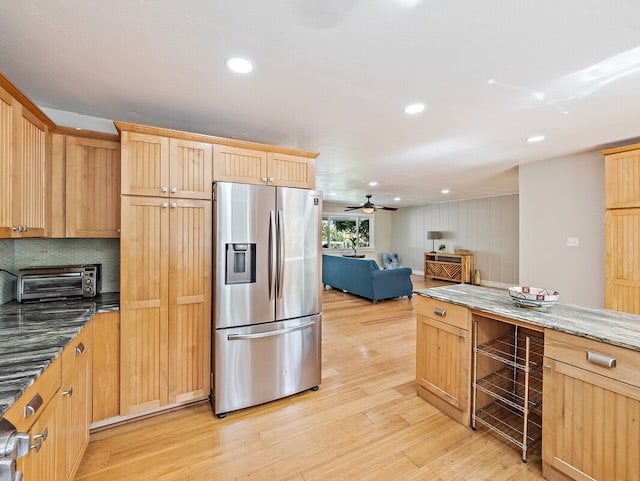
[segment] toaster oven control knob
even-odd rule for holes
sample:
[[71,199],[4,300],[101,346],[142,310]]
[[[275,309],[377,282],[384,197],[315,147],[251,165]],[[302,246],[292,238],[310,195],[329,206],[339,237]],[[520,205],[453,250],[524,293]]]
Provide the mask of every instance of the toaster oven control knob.
[[85,291],[88,293],[91,293],[92,291],[91,287],[87,287],[86,289],[85,287]]
[[91,278],[87,278],[89,279],[86,279],[86,283],[89,285],[90,285],[94,282],[93,281]]

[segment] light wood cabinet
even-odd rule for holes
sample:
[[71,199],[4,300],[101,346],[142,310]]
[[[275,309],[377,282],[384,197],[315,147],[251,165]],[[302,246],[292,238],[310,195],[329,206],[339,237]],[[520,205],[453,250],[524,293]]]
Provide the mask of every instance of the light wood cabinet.
[[97,313],[93,321],[94,338],[100,341],[93,344],[92,353],[92,369],[93,373],[92,392],[92,421],[93,423],[118,416],[120,412],[120,316],[118,311]]
[[636,314],[640,314],[640,144],[602,151],[605,156],[605,204],[607,209],[605,215],[605,308]]
[[471,279],[473,270],[473,254],[464,255],[448,253],[424,253],[424,274],[425,278],[437,279],[462,283],[471,283]]
[[311,189],[315,188],[315,159],[298,155],[284,153],[263,151],[225,145],[214,145],[214,180],[219,181],[235,182],[255,184],[294,187]]
[[[552,331],[546,331],[545,336],[543,434],[543,473],[548,480],[613,480],[630,481],[640,479],[640,458],[638,451],[640,444],[640,429],[638,423],[640,412],[640,375],[636,369],[640,360],[640,353],[590,340]],[[616,366],[608,367],[588,361],[588,353],[594,353],[599,356],[596,360],[616,359]]]
[[470,375],[471,351],[470,318],[469,309],[439,301],[417,296],[417,342],[416,371],[418,395],[433,404],[458,422],[468,425],[470,418]]
[[112,238],[119,237],[120,223],[120,142],[66,136],[66,237],[91,238]]
[[17,470],[23,473],[22,481],[61,481],[57,474],[59,459],[59,434],[64,428],[60,423],[59,418],[60,406],[54,399],[43,409],[42,413],[28,431],[32,448],[27,455],[17,460]]
[[208,396],[210,366],[208,350],[210,345],[211,233],[211,201],[122,196],[121,275],[120,415],[127,415],[159,408],[171,404]]
[[135,132],[121,131],[122,151],[122,194],[131,195],[203,199],[211,199],[212,170],[212,145],[207,143]]
[[58,430],[57,466],[58,480],[70,480],[74,477],[89,441],[89,427],[91,422],[92,390],[92,323],[88,323],[80,334],[66,347],[62,354],[62,378],[61,387],[56,401],[60,406],[56,409]]
[[0,206],[0,238],[19,237],[42,237],[45,233],[45,208],[47,159],[48,125],[40,118],[29,110],[5,89],[1,85],[7,81],[0,78],[0,116]]

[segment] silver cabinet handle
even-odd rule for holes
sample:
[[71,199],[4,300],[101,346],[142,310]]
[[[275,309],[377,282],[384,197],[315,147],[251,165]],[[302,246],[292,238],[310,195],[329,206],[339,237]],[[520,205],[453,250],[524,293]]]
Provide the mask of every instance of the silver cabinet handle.
[[84,353],[85,349],[85,347],[83,343],[79,343],[76,347],[75,350],[75,354],[76,356],[80,356]]
[[72,396],[73,394],[73,388],[72,386],[67,390],[62,392],[61,395],[64,396]]
[[168,187],[164,186],[162,186],[161,189],[161,193],[167,193],[168,191]]
[[162,208],[168,208],[169,204],[167,202],[163,202],[161,205]]
[[171,204],[171,208],[174,209],[178,208],[177,207],[177,203],[176,202],[172,202]]
[[35,449],[38,453],[41,448],[44,442],[48,437],[48,429],[46,426],[42,433],[36,434],[32,436],[32,441],[34,442],[30,447],[30,449]]
[[314,325],[315,321],[311,321],[304,324],[274,331],[269,331],[260,333],[250,334],[232,334],[228,335],[228,340],[248,340],[276,336],[293,332],[305,329]]
[[435,314],[441,317],[445,317],[446,315],[446,310],[439,308],[434,308],[434,314]]
[[177,193],[177,187],[171,187],[170,190],[171,193]]
[[264,183],[268,182],[267,181],[267,177],[262,177],[263,184]]
[[13,226],[11,229],[12,231],[17,232],[21,232],[21,226]]
[[605,355],[589,351],[587,351],[586,356],[587,361],[602,367],[609,368],[616,368],[616,359],[612,357]]
[[27,404],[24,409],[24,417],[26,418],[31,416],[35,414],[42,405],[43,401],[42,397],[37,393]]
[[26,232],[28,230],[28,226],[26,225],[25,226],[24,224],[23,229],[24,227],[23,232]]
[[269,177],[269,182],[274,182],[274,177]]
[[542,367],[546,370],[550,370],[552,369],[551,365],[545,364],[544,363]]

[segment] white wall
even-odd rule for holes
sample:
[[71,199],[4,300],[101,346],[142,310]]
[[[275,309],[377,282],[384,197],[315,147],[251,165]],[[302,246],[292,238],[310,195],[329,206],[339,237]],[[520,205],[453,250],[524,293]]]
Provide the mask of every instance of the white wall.
[[424,252],[432,249],[432,241],[427,241],[427,231],[435,230],[444,232],[444,238],[434,242],[437,251],[439,244],[445,244],[447,253],[459,248],[471,250],[474,255],[474,268],[480,270],[482,284],[501,287],[518,284],[518,251],[519,245],[518,194],[503,196],[439,203],[401,209],[393,216],[392,241],[393,250],[399,252],[402,263],[411,267],[417,273],[424,273]]
[[[560,294],[560,302],[596,307],[604,307],[604,157],[595,151],[581,154],[539,161],[521,166],[519,174],[520,208],[520,284],[557,290]],[[567,247],[567,237],[579,237],[579,247]]]

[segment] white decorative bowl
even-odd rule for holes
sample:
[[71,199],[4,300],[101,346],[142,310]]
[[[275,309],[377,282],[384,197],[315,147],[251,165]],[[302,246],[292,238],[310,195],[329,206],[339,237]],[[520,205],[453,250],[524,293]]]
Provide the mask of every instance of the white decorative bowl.
[[522,307],[529,307],[542,308],[552,306],[559,299],[559,292],[551,289],[543,289],[532,287],[519,286],[515,287],[511,287],[508,289],[510,297],[518,305]]

